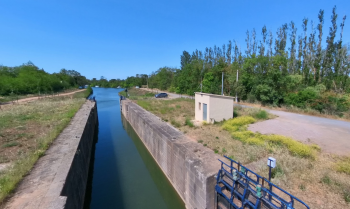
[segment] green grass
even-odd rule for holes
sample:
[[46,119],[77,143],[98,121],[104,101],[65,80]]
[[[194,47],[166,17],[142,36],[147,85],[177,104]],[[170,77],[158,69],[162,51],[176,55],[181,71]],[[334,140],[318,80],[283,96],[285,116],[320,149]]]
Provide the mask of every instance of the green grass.
[[3,144],[2,147],[5,148],[10,147],[17,146],[20,144],[17,142],[8,142],[10,143]]
[[[269,135],[265,135],[258,133],[254,133],[247,130],[247,126],[252,123],[256,122],[256,119],[250,116],[239,116],[241,117],[234,118],[227,121],[222,125],[222,129],[229,131],[234,139],[237,139],[241,141],[250,145],[260,146],[264,146],[268,149],[272,145],[284,146],[288,149],[290,153],[297,156],[315,159],[316,157],[316,153],[321,149],[316,145],[307,145],[300,142],[296,141],[291,138],[280,135],[275,135],[273,134]],[[264,115],[265,113],[261,114]]]

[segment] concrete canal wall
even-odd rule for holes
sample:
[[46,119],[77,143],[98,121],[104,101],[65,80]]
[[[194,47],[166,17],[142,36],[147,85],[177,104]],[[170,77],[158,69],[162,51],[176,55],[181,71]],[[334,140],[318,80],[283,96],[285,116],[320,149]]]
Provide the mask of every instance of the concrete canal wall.
[[220,166],[217,155],[211,150],[196,142],[191,141],[181,132],[151,113],[145,110],[136,104],[128,100],[121,100],[122,113],[129,122],[163,171],[186,204],[186,208],[195,209],[209,209],[214,208],[214,188],[216,181],[214,176],[218,171]]
[[91,154],[94,141],[94,137],[96,126],[98,122],[97,109],[95,102],[86,101],[71,121],[71,122],[55,140],[43,157],[39,159],[30,173],[23,180],[19,185],[14,195],[7,202],[5,208],[21,209],[54,208],[58,208],[79,209],[83,208]]

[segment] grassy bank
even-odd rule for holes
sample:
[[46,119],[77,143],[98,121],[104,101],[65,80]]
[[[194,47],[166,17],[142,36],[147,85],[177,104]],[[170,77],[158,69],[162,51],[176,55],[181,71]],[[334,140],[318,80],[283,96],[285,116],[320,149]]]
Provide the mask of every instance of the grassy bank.
[[[225,155],[242,163],[263,176],[268,177],[268,168],[266,165],[267,158],[271,156],[277,158],[277,167],[273,170],[272,177],[272,182],[278,185],[300,198],[313,208],[319,208],[324,205],[324,208],[345,208],[350,207],[350,158],[323,153],[317,145],[301,143],[288,137],[277,135],[265,135],[247,130],[249,124],[265,120],[273,119],[275,116],[259,108],[244,108],[236,107],[234,110],[235,119],[214,123],[216,124],[197,123],[193,121],[194,117],[194,100],[188,99],[137,99],[136,97],[132,100],[142,107],[158,116],[184,133],[191,139],[211,149],[218,155]],[[137,93],[142,95],[142,92]]]
[[3,106],[0,112],[0,164],[3,167],[0,171],[0,202],[15,189],[17,184],[31,169],[35,163],[45,152],[52,142],[68,124],[72,118],[84,102],[87,93],[86,92],[80,92],[72,96],[47,98],[19,104]]
[[126,97],[132,100],[141,100],[154,98],[155,94],[154,93],[141,89],[131,88],[127,90],[129,91],[127,92],[123,91],[119,92],[119,95]]

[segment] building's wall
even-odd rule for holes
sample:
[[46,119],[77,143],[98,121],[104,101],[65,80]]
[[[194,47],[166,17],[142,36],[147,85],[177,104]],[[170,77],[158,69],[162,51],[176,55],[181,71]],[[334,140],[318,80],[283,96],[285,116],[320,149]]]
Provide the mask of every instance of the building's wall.
[[210,122],[215,122],[212,120],[218,121],[218,122],[223,120],[223,119],[227,120],[233,117],[233,98],[227,97],[222,97],[210,96],[210,102],[209,100],[210,106]]
[[[210,120],[210,106],[209,101],[210,103],[210,97],[208,95],[202,94],[195,94],[195,120],[199,121],[203,121],[203,103],[207,104],[207,122],[211,121]],[[201,109],[199,109],[199,103],[201,103]]]
[[[186,204],[186,208],[193,209],[209,209],[214,208],[215,180],[215,175],[218,171],[220,167],[219,161],[217,160],[220,156],[215,155],[213,151],[196,142],[189,139],[181,132],[151,113],[143,109],[136,104],[127,100],[122,100],[121,103],[122,112],[126,119],[138,135],[173,186]],[[124,126],[129,125],[123,122]]]

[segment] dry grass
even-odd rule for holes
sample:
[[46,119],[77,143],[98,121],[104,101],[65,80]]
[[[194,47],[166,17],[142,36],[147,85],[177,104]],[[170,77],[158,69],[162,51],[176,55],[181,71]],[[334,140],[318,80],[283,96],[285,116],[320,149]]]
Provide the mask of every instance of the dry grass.
[[78,94],[79,99],[70,96],[64,97],[49,98],[37,100],[31,102],[4,106],[0,112],[0,163],[9,163],[10,165],[7,169],[0,171],[0,202],[15,188],[17,183],[28,173],[38,158],[42,156],[51,143],[66,126],[77,111],[85,101],[85,98],[80,98],[85,94]]
[[[251,123],[274,118],[275,116],[270,114],[260,113],[262,109],[254,108],[245,108],[235,107],[234,114],[242,118],[238,121],[225,121],[231,125],[226,128],[230,131],[222,129],[226,122],[221,122],[213,124],[204,124],[198,127],[190,127],[190,125],[186,125],[186,120],[194,119],[194,101],[189,99],[176,99],[172,100],[162,99],[151,99],[147,100],[140,100],[134,101],[144,108],[172,124],[185,133],[190,139],[210,148],[216,153],[220,155],[225,155],[235,160],[240,162],[263,176],[268,177],[267,158],[271,156],[277,159],[277,168],[273,170],[273,175],[272,182],[304,201],[312,208],[350,208],[350,175],[345,172],[343,167],[348,168],[348,164],[350,158],[341,158],[320,152],[318,146],[312,145],[306,145],[286,137],[273,135],[269,136],[254,133],[246,130],[246,126]],[[313,154],[297,154],[300,147],[309,151]],[[297,151],[290,147],[290,143],[295,144],[297,148]],[[241,138],[247,139],[244,143]]]

